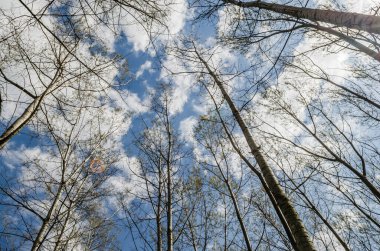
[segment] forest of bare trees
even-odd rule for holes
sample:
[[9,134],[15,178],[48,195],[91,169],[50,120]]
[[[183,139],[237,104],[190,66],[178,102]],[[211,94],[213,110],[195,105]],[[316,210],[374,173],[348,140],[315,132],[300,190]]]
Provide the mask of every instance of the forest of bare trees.
[[380,3],[374,0],[118,0],[1,0],[0,6],[0,173],[0,250],[257,250],[380,250]]

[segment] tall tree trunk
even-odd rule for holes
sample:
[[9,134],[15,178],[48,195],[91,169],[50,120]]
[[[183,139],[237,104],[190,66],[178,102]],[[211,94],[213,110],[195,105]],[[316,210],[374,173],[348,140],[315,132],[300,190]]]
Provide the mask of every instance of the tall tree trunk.
[[159,176],[158,181],[159,182],[158,187],[158,196],[157,209],[156,218],[157,236],[157,251],[161,251],[162,249],[162,244],[161,221],[161,210],[162,192],[162,174],[161,163],[161,159],[160,157],[158,168],[159,168],[158,173]]
[[350,12],[345,12],[329,10],[314,9],[310,8],[302,7],[297,7],[280,4],[272,3],[268,3],[260,1],[244,2],[232,0],[224,0],[225,2],[239,6],[245,8],[258,8],[267,10],[301,19],[307,19],[313,21],[328,23],[338,26],[356,29],[366,31],[370,33],[380,34],[380,17],[371,15],[362,14]]
[[356,40],[351,36],[345,34],[330,28],[319,25],[309,24],[305,24],[301,26],[303,26],[307,28],[312,28],[321,31],[329,33],[341,39],[357,49],[362,52],[366,54],[376,60],[380,62],[380,53],[364,45]]
[[239,126],[242,131],[248,145],[263,175],[263,176],[271,191],[287,222],[291,230],[296,242],[298,248],[303,251],[316,250],[313,245],[305,228],[299,216],[291,202],[279,184],[276,177],[264,158],[259,149],[260,149],[254,140],[249,130],[234,103],[224,88],[223,84],[211,69],[205,60],[201,57],[196,49],[194,50],[197,56],[207,70],[209,75],[211,76],[221,92]]
[[171,185],[171,172],[170,167],[168,167],[167,172],[168,177],[167,188],[168,197],[167,206],[167,249],[168,251],[172,251],[173,249],[173,243],[172,224],[172,196]]
[[65,187],[65,175],[67,164],[67,160],[70,154],[71,149],[71,145],[68,145],[68,148],[67,148],[62,160],[62,171],[60,183],[52,205],[51,205],[47,214],[43,221],[41,226],[35,239],[32,246],[31,251],[35,251],[39,249],[41,244],[45,239],[47,237],[43,236],[46,234],[49,224],[50,220],[52,219],[53,215],[55,212],[60,201],[63,191]]
[[63,189],[64,185],[62,184],[60,184],[60,186],[58,190],[52,205],[51,206],[46,217],[45,217],[39,230],[36,238],[33,243],[33,245],[31,249],[31,251],[35,251],[39,249],[39,248],[42,243],[43,238],[46,231],[48,227],[50,221],[55,211],[59,201],[62,194]]
[[64,222],[62,226],[59,234],[57,238],[56,245],[55,243],[54,251],[61,250],[62,250],[61,244],[62,242],[62,238],[66,230],[68,223],[69,220],[71,216],[72,204],[72,202],[70,202],[67,210],[68,210],[67,214],[66,214]]
[[[76,206],[77,202],[76,201],[80,195],[82,189],[85,184],[85,181],[89,178],[88,174],[81,182],[81,183],[73,198],[71,200],[69,199],[69,204],[67,207],[67,211],[64,222],[60,230],[60,232],[57,238],[56,245],[55,243],[54,251],[59,250],[64,250],[64,248],[70,239],[69,237],[66,241],[66,244],[61,244],[63,243],[62,238],[67,229],[68,223],[72,214],[73,211]],[[66,194],[66,198],[64,198],[62,203],[61,208],[57,209],[57,214],[59,215],[61,214],[61,210],[64,203],[69,197],[69,195],[70,194]],[[79,182],[78,179],[81,176],[77,175],[79,176],[75,179],[70,181],[75,183]],[[81,166],[83,165],[79,165],[78,169],[82,169]],[[45,233],[45,238],[46,238],[49,231],[47,231],[46,235]],[[69,193],[70,193],[73,188],[72,186],[69,191]],[[75,228],[72,228],[72,232],[73,230]]]
[[166,132],[168,139],[168,149],[166,158],[167,174],[167,228],[167,250],[169,251],[173,251],[173,243],[172,222],[172,188],[171,171],[172,165],[171,167],[172,147],[172,135],[170,123],[169,118],[168,104],[166,104],[165,107],[165,114]]
[[[192,246],[194,251],[197,251],[196,237],[195,236],[192,223],[191,224],[191,220],[190,218],[187,222],[190,233],[191,241]],[[185,210],[186,212],[186,207]]]
[[225,198],[225,196],[223,196],[224,213],[224,251],[227,251],[227,235],[228,237],[227,228],[227,208]]

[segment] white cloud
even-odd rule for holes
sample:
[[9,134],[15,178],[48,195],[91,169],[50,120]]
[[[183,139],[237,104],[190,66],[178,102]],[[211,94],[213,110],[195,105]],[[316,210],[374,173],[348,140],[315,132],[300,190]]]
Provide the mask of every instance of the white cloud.
[[[168,82],[171,82],[172,86],[171,92],[171,97],[172,101],[170,105],[170,110],[172,114],[179,113],[177,112],[182,112],[184,106],[187,101],[193,86],[195,82],[196,83],[194,74],[187,74],[183,72],[189,71],[188,70],[187,66],[177,57],[173,55],[168,55],[163,63],[163,66],[161,71],[160,78],[161,79]],[[174,73],[174,75],[171,74]]]
[[[124,23],[129,24],[122,27],[122,31],[128,36],[128,41],[132,43],[135,51],[144,51],[148,48],[152,38],[157,39],[159,43],[166,42],[170,40],[178,33],[182,30],[185,24],[186,19],[189,18],[189,14],[187,10],[187,0],[173,0],[169,1],[163,0],[159,0],[154,2],[163,8],[163,10],[167,12],[167,17],[163,20],[164,26],[161,24],[155,23],[154,22],[152,26],[148,27],[149,31],[142,25],[134,20],[132,16],[129,15],[125,17]],[[149,48],[150,54],[154,54],[153,48]],[[154,37],[149,37],[148,31],[149,33]]]
[[151,73],[155,70],[152,69],[152,62],[148,60],[149,61],[147,61],[143,64],[142,64],[136,74],[136,79],[138,79],[145,71],[149,71],[147,72]]
[[181,138],[187,142],[193,144],[195,143],[194,134],[194,128],[196,125],[198,121],[194,116],[191,116],[181,121],[180,124],[179,129]]

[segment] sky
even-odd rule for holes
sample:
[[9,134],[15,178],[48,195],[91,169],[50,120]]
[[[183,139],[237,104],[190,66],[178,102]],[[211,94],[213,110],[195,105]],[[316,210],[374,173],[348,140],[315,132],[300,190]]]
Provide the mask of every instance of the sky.
[[[152,93],[160,93],[159,83],[170,83],[173,88],[172,93],[173,103],[171,109],[174,120],[174,124],[182,138],[190,144],[194,143],[192,130],[201,116],[205,115],[210,102],[204,101],[200,89],[196,84],[196,80],[189,75],[171,76],[169,71],[178,72],[185,70],[176,58],[165,52],[165,46],[176,42],[178,38],[189,36],[195,36],[201,46],[210,47],[215,45],[217,31],[224,30],[223,23],[227,18],[225,12],[221,11],[213,23],[206,20],[192,24],[193,10],[188,9],[187,0],[176,0],[177,4],[171,10],[166,24],[169,29],[170,35],[159,35],[154,41],[152,46],[146,33],[139,24],[126,25],[120,28],[116,35],[100,25],[92,32],[96,38],[102,41],[102,46],[106,47],[110,54],[115,53],[125,58],[128,71],[128,79],[119,79],[125,69],[117,68],[106,74],[107,79],[116,83],[128,81],[123,87],[125,103],[119,100],[116,93],[108,93],[111,98],[116,105],[126,109],[133,115],[125,121],[117,121],[121,129],[115,135],[116,145],[125,157],[126,163],[134,163],[137,151],[133,144],[134,134],[138,134],[144,127],[142,120],[148,121],[152,116],[150,109]],[[26,126],[18,135],[14,137],[1,158],[4,168],[11,174],[17,171],[13,166],[25,159],[41,155],[40,142],[46,142],[46,138],[42,137],[36,140],[35,132]],[[349,62],[350,55],[343,52],[337,55],[319,54],[310,54],[312,59],[325,67],[327,71],[344,77],[346,73],[342,70],[336,70]],[[255,56],[253,52],[243,55],[223,46],[219,46],[217,55],[214,59],[216,63],[221,62],[231,65],[236,64],[243,68],[249,63],[245,56],[251,59]],[[315,38],[308,37],[304,38],[292,37],[291,49],[287,52],[301,53],[312,48],[312,44],[316,44]],[[348,0],[343,2],[349,11],[362,12],[366,10],[365,0]],[[133,184],[122,184],[123,175],[128,176],[127,168],[121,163],[122,175],[115,177],[109,181],[112,186],[120,188],[119,186],[133,186]],[[7,0],[0,0],[0,7],[4,9],[12,9],[16,12],[20,10],[15,1]],[[12,112],[24,109],[24,107],[10,107],[4,107],[6,114],[1,118],[4,125]],[[287,134],[290,130],[294,135],[301,134],[301,129],[290,126],[284,128],[282,134]],[[113,127],[106,122],[113,117],[106,110],[103,118],[105,131]],[[308,1],[310,6],[321,6],[332,2],[327,0]],[[279,82],[291,78],[291,72],[282,72],[279,68]],[[235,89],[244,86],[239,78],[232,85]],[[286,100],[292,100],[298,94],[291,92],[287,92]],[[278,125],[280,121],[268,117],[266,122],[271,121],[271,125]],[[84,58],[89,57],[89,50],[83,45]],[[6,69],[16,77],[19,69]],[[32,9],[37,10],[42,1],[36,1]],[[121,235],[121,241],[127,245],[130,240]],[[41,34],[35,34],[31,29],[30,34],[34,34],[31,39],[38,39]],[[302,118],[305,110],[295,107]],[[252,102],[260,102],[259,94]],[[130,16],[125,16],[125,22],[130,22]],[[114,104],[109,104],[108,109],[115,109]],[[287,3],[297,3],[301,1],[287,1]],[[159,32],[161,27],[153,27]],[[266,114],[267,110],[257,111]],[[28,41],[37,45],[37,41]],[[287,87],[279,85],[279,89]],[[27,171],[21,175],[28,175]],[[265,74],[259,70],[259,74]],[[38,46],[34,49],[38,51]]]
[[[96,38],[97,42],[88,41],[84,48],[89,47],[92,52],[96,54],[99,46],[105,46],[109,54],[116,53],[127,59],[126,61],[128,73],[127,79],[119,79],[124,72],[125,68],[116,69],[112,72],[108,72],[106,78],[119,84],[126,84],[121,87],[124,94],[124,103],[116,93],[110,93],[112,106],[119,106],[133,115],[120,125],[121,131],[113,135],[117,144],[117,148],[125,155],[122,159],[121,170],[117,176],[109,180],[109,185],[121,190],[127,186],[134,186],[126,183],[129,173],[127,165],[136,165],[133,158],[136,153],[133,143],[135,134],[140,133],[143,128],[142,119],[147,121],[153,116],[149,109],[151,95],[153,91],[158,93],[157,86],[163,82],[170,82],[160,65],[163,59],[167,64],[171,64],[170,60],[166,61],[165,55],[160,55],[162,46],[167,43],[177,34],[184,30],[189,29],[189,24],[185,24],[187,16],[185,1],[179,0],[171,14],[168,25],[173,35],[156,37],[158,49],[156,53],[149,43],[149,39],[146,33],[139,24],[126,25],[115,35],[106,28],[101,26],[97,26],[93,34]],[[17,167],[22,163],[36,158],[51,159],[51,156],[41,154],[51,142],[49,138],[41,137],[28,127],[24,127],[9,143],[1,156],[2,168],[7,171],[6,177],[16,177],[27,186],[29,178],[34,176],[26,166],[21,172]],[[197,113],[195,109],[196,101],[187,102],[197,95],[192,93],[191,85],[184,89],[181,82],[177,82],[174,91],[176,98],[173,110],[176,115],[175,126],[181,129],[186,136],[192,128],[187,126],[183,126],[183,122],[191,120]],[[25,107],[19,107],[6,103],[2,110],[2,122],[6,125],[8,118],[15,117],[22,112]],[[24,9],[14,1],[7,1],[1,0],[0,8],[9,11],[9,15],[26,14]],[[31,26],[29,34],[34,34],[24,41],[34,45],[39,45],[38,41],[43,35]],[[33,11],[38,12],[45,1],[34,1],[30,6]],[[17,70],[10,68],[5,71],[17,81]],[[121,235],[120,240],[126,247],[130,244],[126,236]],[[103,118],[100,126],[107,128],[107,110],[105,110],[106,118]],[[5,185],[7,178],[2,177],[0,185]],[[53,21],[46,18],[45,22],[49,25]],[[4,18],[2,21],[6,26],[9,22]],[[88,51],[82,51],[85,58]],[[39,46],[34,47],[38,54]],[[28,97],[22,97],[26,102]],[[53,165],[50,170],[56,170]],[[13,97],[17,98],[17,91]],[[127,15],[126,22],[130,21]],[[69,10],[61,9],[65,12]],[[11,89],[7,87],[9,93]]]

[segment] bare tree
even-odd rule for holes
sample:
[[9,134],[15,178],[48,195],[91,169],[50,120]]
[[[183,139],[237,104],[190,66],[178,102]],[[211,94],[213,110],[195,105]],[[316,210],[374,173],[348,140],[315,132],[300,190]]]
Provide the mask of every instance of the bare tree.
[[261,173],[256,171],[257,174],[263,178],[262,181],[264,186],[267,186],[269,192],[273,197],[275,202],[278,206],[285,219],[283,223],[286,229],[287,224],[292,232],[288,234],[290,238],[294,238],[295,243],[292,243],[295,249],[308,250],[314,250],[313,245],[303,224],[290,200],[284,192],[278,182],[277,178],[260,151],[260,148],[254,140],[245,122],[225,88],[222,80],[218,76],[215,69],[212,69],[196,47],[193,42],[190,48],[186,48],[187,53],[184,54],[188,59],[199,63],[197,66],[199,71],[202,75],[202,77],[208,77],[217,87],[221,93],[223,98],[226,102],[241,130],[243,134],[251,153],[254,157],[256,162],[260,168]]
[[[35,5],[20,0],[16,9],[1,8],[3,31],[0,40],[0,46],[5,53],[1,54],[0,79],[2,86],[2,91],[3,131],[0,137],[0,148],[3,148],[8,141],[29,123],[41,106],[49,96],[54,96],[63,87],[69,87],[86,91],[97,91],[102,94],[105,89],[114,87],[109,72],[116,71],[116,67],[125,68],[125,60],[120,58],[116,53],[109,52],[103,41],[97,28],[103,26],[115,37],[120,31],[120,27],[126,25],[135,20],[152,33],[162,31],[161,27],[165,27],[165,16],[169,9],[171,2],[159,3],[152,1],[126,1],[108,1],[100,3],[96,2],[80,1],[73,4],[69,1],[49,1]],[[75,84],[86,78],[92,80],[92,86],[84,90],[81,85]],[[156,28],[151,29],[154,24]]]
[[[210,152],[212,158],[211,163],[207,163],[206,168],[216,175],[215,176],[222,182],[227,189],[227,193],[222,190],[222,194],[226,193],[231,201],[233,206],[236,217],[238,220],[240,228],[244,238],[245,246],[245,250],[252,250],[252,247],[247,229],[244,222],[244,216],[248,213],[242,213],[241,210],[238,199],[238,194],[241,193],[242,186],[247,185],[242,181],[242,177],[240,177],[240,180],[235,180],[234,176],[238,176],[236,168],[231,169],[229,161],[230,157],[225,146],[227,142],[223,142],[220,138],[218,140],[212,137],[217,134],[213,128],[207,129],[202,128],[208,125],[204,125],[200,130],[204,130],[205,132],[201,134],[200,139],[203,143],[205,148]],[[218,134],[219,138],[222,134]],[[240,156],[234,156],[238,158]],[[218,184],[217,180],[215,183]],[[231,233],[229,230],[229,234]]]
[[[138,173],[135,170],[134,174],[141,184],[140,192],[130,191],[135,197],[131,203],[132,209],[127,205],[123,206],[129,222],[129,226],[134,232],[137,231],[139,238],[151,249],[161,250],[163,249],[172,250],[175,243],[182,234],[185,222],[181,222],[181,217],[188,217],[181,205],[183,198],[181,194],[184,185],[184,181],[182,177],[184,174],[182,163],[187,154],[177,133],[173,127],[173,115],[169,110],[171,106],[170,93],[170,89],[164,86],[162,94],[154,99],[155,100],[152,108],[154,116],[152,121],[144,122],[146,127],[144,131],[140,135],[136,136],[136,142],[139,152],[139,162],[141,167]],[[154,232],[152,238],[145,234],[147,229],[150,229]],[[146,217],[153,212],[154,217]],[[140,244],[136,241],[137,249]]]
[[[111,230],[112,223],[105,215],[101,216],[103,210],[101,201],[108,193],[102,185],[113,171],[108,169],[117,159],[110,149],[104,148],[109,137],[116,129],[111,127],[109,131],[99,131],[95,130],[89,135],[82,135],[83,130],[89,130],[93,123],[97,120],[96,116],[91,120],[83,119],[86,112],[83,108],[71,114],[71,119],[75,122],[70,127],[68,122],[62,129],[62,121],[57,125],[52,110],[43,108],[44,118],[41,117],[40,126],[44,124],[47,138],[42,139],[46,142],[41,149],[37,148],[26,149],[20,153],[21,160],[25,158],[25,163],[19,162],[22,167],[22,174],[3,175],[2,180],[6,182],[1,188],[2,198],[2,205],[10,209],[9,214],[16,213],[22,219],[28,219],[21,225],[9,225],[1,235],[10,235],[23,247],[29,247],[33,250],[44,249],[57,250],[70,249],[76,247],[87,248],[91,249],[112,246],[114,242],[106,229]],[[92,168],[92,164],[95,159],[101,159],[101,164],[105,169],[100,170]],[[83,233],[99,232],[99,239],[95,240],[93,235],[83,239]],[[104,171],[104,173],[97,174],[98,171]],[[9,161],[6,156],[4,161]],[[40,156],[34,154],[40,152]],[[25,151],[26,157],[22,156]]]

